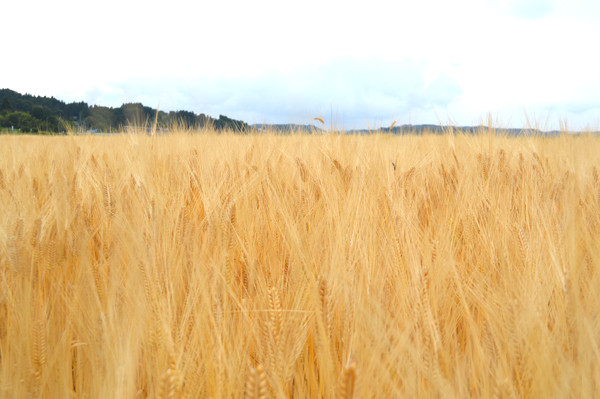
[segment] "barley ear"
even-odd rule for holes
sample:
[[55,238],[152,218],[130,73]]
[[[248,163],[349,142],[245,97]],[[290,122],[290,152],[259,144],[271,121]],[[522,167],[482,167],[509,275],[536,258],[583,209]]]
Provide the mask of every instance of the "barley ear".
[[269,312],[269,320],[271,324],[272,332],[274,338],[277,343],[279,341],[280,333],[282,328],[283,320],[283,312],[282,308],[281,301],[278,290],[274,287],[270,287],[268,290],[268,297],[270,309]]
[[175,397],[176,387],[175,376],[172,369],[168,368],[164,374],[163,374],[159,383],[158,394],[158,398],[166,398],[170,399]]
[[323,321],[326,331],[327,336],[331,338],[332,330],[332,315],[331,310],[330,295],[327,282],[324,278],[319,278],[319,296],[321,304],[321,308]]
[[47,348],[47,344],[45,328],[44,324],[41,318],[35,321],[33,343],[33,389],[34,397],[38,397],[41,395],[42,385],[42,373],[46,364]]
[[246,386],[244,398],[247,399],[262,399],[266,398],[267,392],[267,380],[265,372],[263,366],[259,364],[255,367],[250,367],[250,370],[246,380]]
[[339,389],[339,399],[352,399],[354,395],[355,386],[356,382],[356,366],[354,362],[353,362],[348,365],[344,367],[342,372]]

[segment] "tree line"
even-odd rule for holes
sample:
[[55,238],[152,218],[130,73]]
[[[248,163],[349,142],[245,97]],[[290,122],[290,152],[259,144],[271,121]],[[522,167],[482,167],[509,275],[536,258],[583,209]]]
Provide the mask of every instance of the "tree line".
[[45,97],[22,94],[9,89],[0,89],[0,129],[28,133],[56,133],[68,130],[77,131],[90,131],[111,132],[120,131],[129,126],[143,127],[148,126],[154,126],[155,120],[157,129],[163,130],[175,127],[192,129],[208,127],[220,130],[246,131],[249,127],[245,122],[220,115],[218,119],[204,114],[197,114],[185,110],[166,112],[157,110],[139,103],[126,103],[117,108],[94,105],[90,106],[84,102],[78,102],[66,103],[53,97]]

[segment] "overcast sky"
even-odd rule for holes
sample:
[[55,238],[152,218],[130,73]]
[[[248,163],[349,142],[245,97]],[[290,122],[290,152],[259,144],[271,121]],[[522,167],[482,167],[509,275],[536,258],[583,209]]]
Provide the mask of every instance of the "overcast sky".
[[557,128],[563,120],[573,128],[600,129],[600,0],[426,0],[397,2],[376,0],[362,1],[315,1],[217,0],[208,2],[156,1],[18,0],[2,4],[1,33],[0,87],[37,95],[53,96],[67,102],[83,100],[91,104],[118,106],[125,102],[138,102],[167,111],[183,109],[215,116],[222,114],[251,123],[309,123],[316,115],[329,122],[331,111],[337,126],[346,128],[387,126],[396,120],[398,124],[439,123],[474,125],[487,120],[489,113],[499,126],[521,126],[530,122],[541,128]]

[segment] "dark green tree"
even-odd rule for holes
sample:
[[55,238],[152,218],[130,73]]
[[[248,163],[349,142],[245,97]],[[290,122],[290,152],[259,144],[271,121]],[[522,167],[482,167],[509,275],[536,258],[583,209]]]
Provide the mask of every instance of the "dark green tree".
[[0,113],[6,113],[12,111],[12,107],[8,99],[8,98],[4,97],[0,103]]

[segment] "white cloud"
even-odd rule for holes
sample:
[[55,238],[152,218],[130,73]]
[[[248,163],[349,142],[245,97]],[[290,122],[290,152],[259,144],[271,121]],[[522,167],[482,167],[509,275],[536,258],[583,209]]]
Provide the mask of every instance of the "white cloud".
[[538,19],[547,16],[553,12],[554,8],[554,2],[550,0],[513,0],[511,5],[512,11],[515,15],[521,18],[528,19]]
[[484,0],[488,7],[492,10],[509,15],[515,16],[519,18],[533,20],[545,17],[555,11],[556,3],[562,0]]
[[600,37],[600,2],[593,0],[457,0],[452,2],[432,0],[395,4],[388,1],[323,1],[283,2],[274,0],[201,2],[116,1],[90,2],[59,0],[53,2],[25,0],[9,2],[3,6],[3,15],[9,15],[0,26],[4,55],[0,70],[0,86],[42,95],[52,95],[70,101],[81,100],[110,105],[136,101],[169,109],[181,108],[213,114],[221,113],[256,121],[295,121],[315,113],[328,114],[331,106],[346,124],[361,123],[367,119],[404,118],[416,123],[437,121],[436,112],[466,125],[493,111],[519,115],[523,107],[569,115],[584,124],[593,117],[600,80],[600,63],[594,38]]
[[[441,75],[429,83],[425,82],[423,69],[424,63],[407,60],[392,62],[374,59],[360,59],[347,57],[337,59],[320,66],[289,72],[272,70],[255,76],[182,79],[139,79],[122,81],[112,86],[91,91],[87,97],[95,102],[118,104],[117,98],[127,97],[134,101],[140,101],[152,105],[160,103],[165,109],[185,109],[217,115],[221,113],[232,117],[245,119],[252,123],[270,122],[274,123],[295,122],[303,123],[315,116],[328,115],[333,107],[337,122],[350,127],[363,127],[368,119],[383,120],[396,116],[407,115],[413,110],[430,110],[434,107],[446,107],[460,92],[460,88],[449,76]],[[102,93],[108,93],[104,100],[100,97]]]

